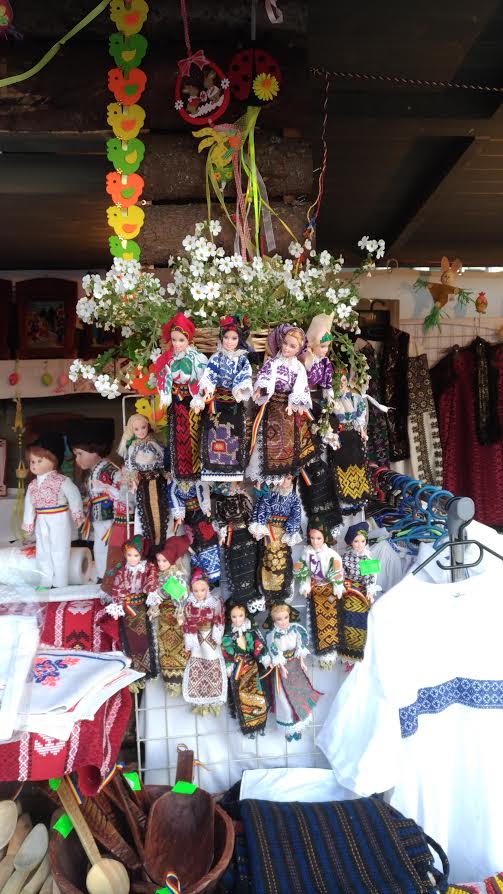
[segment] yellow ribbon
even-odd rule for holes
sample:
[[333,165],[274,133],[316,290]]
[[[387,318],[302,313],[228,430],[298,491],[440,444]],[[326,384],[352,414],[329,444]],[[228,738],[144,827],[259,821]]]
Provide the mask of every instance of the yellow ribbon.
[[84,28],[108,7],[110,0],[103,0],[95,7],[54,45],[49,50],[32,68],[20,74],[0,79],[0,87],[6,87],[28,79],[41,71],[55,56],[66,43],[80,31]]

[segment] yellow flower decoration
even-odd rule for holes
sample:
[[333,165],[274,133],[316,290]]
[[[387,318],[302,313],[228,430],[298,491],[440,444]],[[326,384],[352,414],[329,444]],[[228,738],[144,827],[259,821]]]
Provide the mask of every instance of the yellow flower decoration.
[[277,78],[273,75],[264,72],[256,76],[253,82],[253,90],[258,99],[262,101],[269,101],[275,98],[279,91],[279,84]]

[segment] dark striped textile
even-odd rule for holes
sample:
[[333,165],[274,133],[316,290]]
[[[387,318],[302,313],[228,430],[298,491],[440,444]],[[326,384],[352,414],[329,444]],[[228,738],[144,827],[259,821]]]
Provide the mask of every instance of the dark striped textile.
[[378,894],[420,894],[436,891],[442,893],[447,891],[448,862],[436,844],[431,843],[440,852],[444,865],[444,874],[436,870],[426,836],[413,820],[409,820],[377,797],[348,801],[320,803],[279,803],[246,799],[239,804],[246,845],[252,894]]

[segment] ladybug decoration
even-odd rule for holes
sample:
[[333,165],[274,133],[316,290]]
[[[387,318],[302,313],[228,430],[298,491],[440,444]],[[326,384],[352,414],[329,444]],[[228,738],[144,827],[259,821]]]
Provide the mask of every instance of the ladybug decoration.
[[230,99],[229,81],[217,64],[206,57],[202,49],[177,63],[179,71],[175,85],[175,108],[186,122],[192,125],[203,124],[212,124],[222,116],[227,109]]
[[279,92],[282,78],[280,68],[276,60],[268,53],[262,49],[249,48],[238,51],[233,57],[230,63],[229,72],[230,89],[234,98],[249,105],[262,106],[270,104],[277,96]]

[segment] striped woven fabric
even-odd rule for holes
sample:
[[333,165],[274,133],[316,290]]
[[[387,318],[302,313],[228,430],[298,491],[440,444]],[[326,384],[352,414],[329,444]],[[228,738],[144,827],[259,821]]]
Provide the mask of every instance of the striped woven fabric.
[[501,894],[503,891],[503,872],[502,872],[490,877],[485,879],[485,886],[487,894]]
[[420,894],[437,891],[443,894],[447,891],[448,860],[442,855],[446,874],[439,873],[434,867],[434,861],[424,834],[414,821],[408,820],[377,797],[348,801],[305,804],[244,800],[240,805],[247,849],[252,891],[256,894],[291,894],[295,892],[323,894]]
[[462,884],[458,885],[450,885],[447,891],[447,894],[481,894],[481,890],[478,885],[470,884]]

